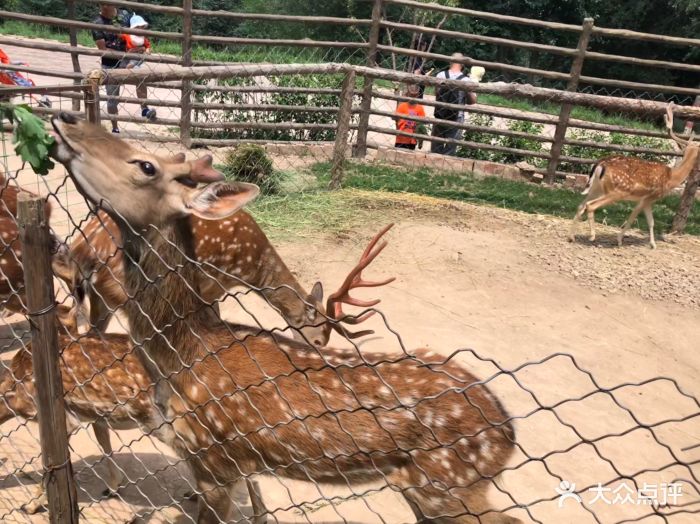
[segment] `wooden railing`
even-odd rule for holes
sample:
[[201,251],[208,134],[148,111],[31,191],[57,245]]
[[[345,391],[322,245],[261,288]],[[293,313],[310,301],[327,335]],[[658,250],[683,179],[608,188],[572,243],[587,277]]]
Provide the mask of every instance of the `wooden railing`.
[[[182,32],[173,32],[104,27],[87,22],[4,11],[0,11],[2,18],[62,28],[70,32],[71,44],[29,41],[0,35],[0,45],[13,45],[72,55],[73,71],[24,66],[8,66],[9,69],[78,82],[82,79],[78,57],[83,56],[108,56],[143,59],[151,63],[187,66],[217,66],[225,63],[192,59],[198,45],[206,44],[220,46],[254,46],[261,49],[286,48],[350,49],[361,52],[364,57],[356,69],[360,104],[349,113],[358,116],[353,154],[362,158],[373,144],[367,139],[370,133],[396,134],[395,129],[378,126],[375,118],[391,118],[393,103],[407,100],[394,90],[378,87],[376,79],[398,82],[421,82],[426,85],[439,85],[431,78],[405,77],[385,69],[377,70],[379,53],[393,55],[405,60],[419,57],[433,62],[446,63],[452,59],[444,54],[409,49],[380,41],[381,32],[397,34],[421,34],[442,39],[518,49],[565,58],[560,63],[570,62],[569,70],[546,70],[515,64],[464,58],[464,66],[480,65],[491,71],[525,76],[529,81],[557,86],[566,85],[566,89],[535,90],[545,88],[487,83],[474,88],[477,92],[561,104],[561,110],[558,116],[485,105],[469,106],[470,113],[556,126],[554,137],[475,125],[468,122],[457,126],[464,130],[551,144],[547,153],[547,181],[554,181],[561,162],[587,164],[592,158],[572,158],[561,154],[566,146],[578,146],[623,153],[678,155],[655,148],[600,143],[566,137],[570,128],[657,138],[666,137],[662,131],[571,119],[574,107],[595,107],[627,114],[660,115],[659,106],[619,97],[608,97],[580,93],[582,86],[621,88],[659,94],[664,97],[700,95],[699,88],[636,82],[618,78],[599,78],[582,74],[587,60],[695,73],[700,72],[698,64],[617,55],[591,51],[589,41],[597,36],[642,41],[694,49],[700,47],[700,39],[675,37],[599,27],[588,21],[580,25],[551,22],[408,0],[363,0],[372,6],[371,18],[360,19],[324,16],[298,16],[286,14],[248,13],[194,9],[190,0],[183,0],[181,8],[121,0],[113,0],[114,5],[138,11],[171,15],[182,19]],[[192,100],[193,94],[217,90],[221,92],[341,94],[340,86],[326,90],[273,86],[200,86],[187,79],[167,74],[168,87],[182,92],[179,101],[151,98],[146,101],[156,107],[180,107],[180,119],[159,119],[151,124],[180,128],[179,141],[188,146],[193,144],[192,130],[209,125],[192,121],[193,111],[218,110],[263,111],[303,111],[337,115],[338,107],[309,107],[275,104],[244,105],[208,104]],[[462,17],[541,28],[546,31],[571,33],[580,37],[578,47],[544,44],[412,24],[385,18],[386,8],[391,6],[454,17]],[[321,40],[223,37],[193,34],[193,22],[199,18],[220,18],[235,21],[258,21],[298,24],[353,26],[364,36],[363,41],[339,42]],[[96,29],[146,36],[153,39],[180,42],[181,56],[154,54],[145,56],[111,52],[77,46],[76,31]],[[499,150],[499,145],[460,141],[461,147]],[[146,80],[155,87],[164,86],[166,76],[157,73]],[[69,9],[74,9],[73,1],[97,5],[100,0],[71,0]],[[522,157],[544,158],[542,152],[528,155],[528,151],[522,150]],[[136,117],[120,116],[119,121],[144,122]],[[119,102],[136,103],[136,98],[116,97]],[[693,111],[684,114],[679,108],[679,117],[695,118]],[[434,118],[419,121],[424,124],[441,123]],[[77,103],[82,95],[65,93]],[[425,106],[440,105],[430,99],[424,99]],[[379,108],[373,102],[384,100],[387,108]],[[241,76],[240,65],[229,73]],[[285,75],[284,68],[277,68],[274,75]],[[265,128],[271,127],[266,123],[258,123]]]

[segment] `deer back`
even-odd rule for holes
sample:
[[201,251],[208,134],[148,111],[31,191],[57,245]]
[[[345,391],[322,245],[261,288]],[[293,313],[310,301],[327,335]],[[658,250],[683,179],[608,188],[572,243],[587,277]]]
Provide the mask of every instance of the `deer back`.
[[600,177],[600,182],[606,194],[615,193],[623,194],[627,197],[633,199],[660,197],[664,195],[670,178],[671,168],[661,163],[649,161],[633,157],[616,156],[602,160],[598,165],[602,170]]
[[[190,219],[196,256],[197,260],[202,263],[198,276],[202,298],[208,302],[218,300],[231,288],[242,285],[248,285],[258,288],[269,288],[262,292],[273,306],[277,307],[290,325],[299,326],[309,323],[321,324],[323,308],[318,300],[307,294],[283,261],[253,218],[243,210],[230,217],[222,220]],[[102,300],[110,311],[124,305],[127,299],[120,232],[115,222],[102,211],[89,221],[71,245],[67,255],[54,263],[54,272],[68,284],[73,294],[81,301],[86,297],[88,287],[92,288],[98,300]],[[313,315],[308,315],[311,308]]]

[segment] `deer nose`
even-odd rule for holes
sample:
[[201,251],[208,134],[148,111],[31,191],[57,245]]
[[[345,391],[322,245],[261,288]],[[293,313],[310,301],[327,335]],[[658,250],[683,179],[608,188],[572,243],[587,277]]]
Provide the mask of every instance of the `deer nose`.
[[66,112],[60,112],[58,116],[62,122],[69,124],[76,124],[78,119],[74,116]]

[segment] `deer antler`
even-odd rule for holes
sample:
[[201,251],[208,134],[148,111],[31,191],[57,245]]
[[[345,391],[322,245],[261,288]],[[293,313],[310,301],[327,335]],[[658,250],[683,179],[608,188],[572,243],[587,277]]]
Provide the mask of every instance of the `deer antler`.
[[388,241],[383,241],[377,246],[380,239],[395,225],[392,223],[382,229],[369,243],[363,253],[358,263],[350,272],[339,289],[328,297],[326,311],[330,319],[336,321],[328,323],[328,330],[333,329],[345,337],[353,339],[375,333],[371,329],[358,332],[351,332],[341,326],[340,322],[355,325],[365,321],[373,315],[374,311],[365,312],[358,317],[348,317],[342,310],[343,304],[366,308],[372,307],[380,303],[380,299],[365,301],[354,298],[349,295],[350,291],[356,288],[384,286],[394,281],[395,277],[379,282],[365,281],[362,277],[362,271],[387,247]]
[[692,132],[688,140],[682,139],[674,132],[673,127],[674,118],[673,111],[674,103],[670,102],[667,107],[666,111],[666,115],[664,117],[667,129],[671,138],[679,144],[683,148],[687,148],[688,145],[693,142],[695,136]]

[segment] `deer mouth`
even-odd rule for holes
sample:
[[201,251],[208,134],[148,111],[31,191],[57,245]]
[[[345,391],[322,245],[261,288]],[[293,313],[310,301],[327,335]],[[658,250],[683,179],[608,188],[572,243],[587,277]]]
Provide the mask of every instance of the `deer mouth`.
[[51,134],[54,139],[54,144],[50,152],[50,155],[60,162],[64,163],[68,162],[74,158],[80,156],[79,152],[71,145],[62,132],[60,126],[61,121],[58,115],[51,119],[53,130]]

